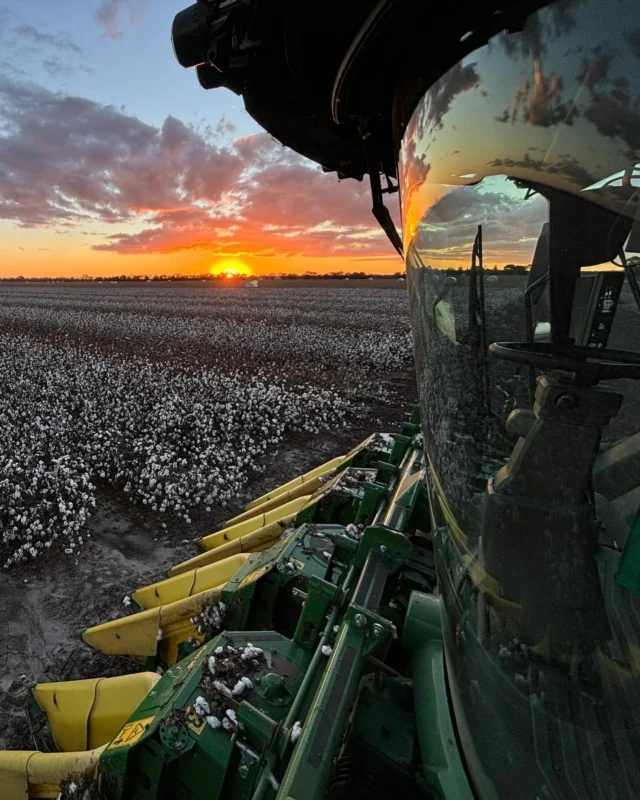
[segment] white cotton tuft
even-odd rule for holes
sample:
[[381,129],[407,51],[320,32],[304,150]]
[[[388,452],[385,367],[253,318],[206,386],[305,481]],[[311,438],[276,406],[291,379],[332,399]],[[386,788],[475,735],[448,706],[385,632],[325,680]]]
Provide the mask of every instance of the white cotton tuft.
[[203,696],[198,696],[195,702],[194,707],[195,712],[199,716],[206,716],[210,714],[210,706]]
[[228,686],[219,680],[215,680],[213,685],[216,690],[228,698],[232,698],[232,693]]
[[241,695],[245,690],[247,688],[245,684],[242,680],[238,680],[234,686],[232,690],[232,695],[237,696]]
[[207,725],[211,728],[215,730],[220,728],[222,724],[221,720],[217,716],[211,715],[206,717]]
[[322,654],[327,657],[331,655],[332,651],[332,647],[328,645],[323,645],[321,649]]
[[296,721],[292,729],[291,728],[290,740],[292,744],[296,743],[300,736],[302,731],[302,726],[300,722]]
[[263,650],[261,648],[255,647],[251,644],[247,644],[242,653],[241,659],[246,661],[257,658],[263,654]]

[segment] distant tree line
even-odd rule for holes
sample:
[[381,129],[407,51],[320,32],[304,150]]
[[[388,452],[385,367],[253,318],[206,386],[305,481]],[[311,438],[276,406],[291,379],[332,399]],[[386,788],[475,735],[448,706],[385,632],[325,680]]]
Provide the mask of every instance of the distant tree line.
[[[503,267],[499,267],[495,265],[491,267],[484,266],[483,271],[486,274],[498,274],[502,275],[506,274],[519,275],[524,275],[528,273],[532,265],[524,265],[508,264]],[[448,275],[454,275],[460,272],[468,272],[471,268],[468,266],[460,266],[456,267],[450,267],[445,270]]]
[[99,283],[126,282],[143,282],[200,281],[229,283],[234,282],[243,282],[249,280],[324,280],[347,279],[397,279],[405,276],[404,271],[384,274],[372,274],[360,271],[352,272],[345,272],[339,271],[327,273],[307,272],[301,274],[277,273],[262,275],[237,275],[230,277],[225,274],[213,275],[209,273],[199,274],[146,275],[117,275],[102,277],[94,277],[87,275],[79,277],[27,277],[21,276],[6,278],[0,278],[0,281],[45,283],[60,282],[95,282]]

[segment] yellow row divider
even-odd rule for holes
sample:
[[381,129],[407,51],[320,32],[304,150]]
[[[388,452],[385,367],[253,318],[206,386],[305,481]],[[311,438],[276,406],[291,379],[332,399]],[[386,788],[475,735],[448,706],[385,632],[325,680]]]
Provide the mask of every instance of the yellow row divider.
[[249,556],[239,553],[223,560],[177,575],[170,577],[134,591],[131,596],[134,601],[144,609],[153,608],[166,605],[228,582],[243,565]]
[[309,479],[295,488],[287,491],[231,519],[224,523],[223,529],[229,528],[239,523],[282,506],[286,503],[305,495],[311,495],[323,486],[327,475],[334,470],[330,470],[325,474]]
[[177,564],[168,571],[169,576],[174,576],[189,572],[196,568],[219,562],[237,554],[247,554],[264,550],[274,544],[295,519],[295,515],[290,515],[278,521],[269,524],[253,532],[218,547],[213,550],[208,550],[184,562]]
[[32,694],[39,707],[45,714],[56,747],[63,752],[90,750],[110,742],[161,677],[152,671],[114,677],[37,684],[32,690]]
[[60,752],[47,753],[36,751],[0,751],[0,789],[2,800],[28,800],[32,798],[55,800],[60,794],[60,783],[71,775],[94,776],[100,756],[107,745],[92,750],[66,753]]
[[245,511],[250,511],[262,504],[275,498],[280,495],[289,491],[314,478],[325,475],[335,469],[342,464],[348,455],[342,455],[324,463],[312,470],[299,476],[250,502],[245,507]]
[[254,517],[213,533],[200,539],[199,543],[203,549],[210,550],[248,534],[254,532],[270,523],[277,522],[287,516],[298,513],[311,500],[311,495],[305,495],[288,502],[281,506]]
[[195,625],[189,620],[200,614],[202,610],[218,601],[224,588],[224,584],[163,606],[142,611],[135,614],[97,625],[82,632],[81,637],[85,643],[102,653],[108,655],[126,655],[142,659],[155,656],[159,653],[167,663],[176,663],[178,644],[191,636],[197,637]]

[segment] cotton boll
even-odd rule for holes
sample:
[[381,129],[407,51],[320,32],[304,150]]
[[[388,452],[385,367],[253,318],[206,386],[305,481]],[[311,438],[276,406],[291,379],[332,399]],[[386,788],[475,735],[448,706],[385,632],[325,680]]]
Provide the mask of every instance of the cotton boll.
[[234,686],[232,690],[232,696],[239,696],[244,693],[247,687],[242,680],[238,680]]
[[196,700],[194,705],[194,709],[195,713],[199,716],[206,716],[210,714],[210,707],[208,703],[203,696],[198,696]]
[[291,729],[290,738],[291,743],[294,744],[296,743],[300,736],[302,731],[302,726],[300,722],[296,721]]

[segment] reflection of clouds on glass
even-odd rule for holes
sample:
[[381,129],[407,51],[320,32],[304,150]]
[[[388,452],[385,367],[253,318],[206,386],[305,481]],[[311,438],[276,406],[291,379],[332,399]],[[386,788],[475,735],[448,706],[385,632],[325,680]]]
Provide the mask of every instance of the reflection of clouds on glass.
[[[638,0],[576,0],[544,8],[528,18],[523,31],[494,37],[489,44],[472,53],[433,85],[419,104],[406,131],[401,151],[403,209],[405,244],[417,236],[424,247],[426,224],[433,242],[437,238],[459,258],[470,246],[473,236],[460,219],[454,229],[444,228],[435,215],[447,213],[448,204],[459,202],[447,197],[454,187],[484,181],[478,194],[487,194],[486,177],[501,175],[536,185],[542,184],[576,195],[640,161],[640,37]],[[593,201],[629,216],[633,210],[626,192],[616,185],[591,192]],[[505,199],[493,198],[476,202],[474,224],[485,224],[484,215],[492,204],[490,221],[506,250],[510,238],[499,226],[496,210]],[[509,191],[501,188],[497,193],[512,197]],[[518,235],[512,241],[524,241]]]
[[564,80],[562,75],[554,72],[546,78],[541,59],[535,59],[533,67],[533,81],[523,72],[520,86],[516,91],[511,111],[506,109],[494,118],[498,121],[515,123],[519,117],[522,121],[533,125],[545,127],[553,126],[562,123],[571,125],[577,113],[577,109],[573,103],[564,102],[562,98],[564,86]]
[[640,147],[640,114],[637,107],[631,107],[628,95],[624,101],[610,93],[594,93],[593,100],[585,112],[585,117],[591,121],[602,135],[609,137],[620,137],[630,147],[626,154],[630,161],[637,158]]
[[417,151],[415,138],[409,137],[407,141],[405,157],[403,163],[406,165],[403,174],[404,198],[406,203],[410,203],[412,194],[421,187],[426,180],[430,169],[430,164],[426,161],[423,153]]
[[577,17],[575,13],[579,6],[584,4],[585,0],[564,0],[544,9],[544,13],[532,14],[527,18],[524,28],[521,32],[501,34],[497,39],[498,43],[509,57],[520,61],[521,57],[539,59],[546,53],[549,42],[554,39],[567,36],[577,23]]
[[632,53],[636,58],[640,59],[640,29],[636,29],[636,30],[629,32],[623,34],[624,38],[626,41]]
[[503,213],[507,212],[512,202],[512,198],[503,193],[485,191],[483,194],[470,190],[449,193],[438,200],[431,208],[426,218],[427,221],[437,220],[443,223],[454,223],[467,218],[477,219],[488,214]]
[[[548,127],[562,124],[571,125],[580,116],[595,126],[601,135],[612,138],[618,137],[624,141],[629,148],[626,154],[630,159],[636,158],[636,152],[640,146],[640,97],[633,98],[629,89],[629,79],[624,75],[610,76],[616,53],[604,51],[601,45],[593,48],[591,57],[582,59],[575,78],[575,86],[571,80],[569,92],[565,92],[566,79],[561,73],[553,72],[546,78],[541,60],[536,59],[533,64],[533,79],[523,72],[512,105],[493,117],[497,121],[503,123],[519,121],[537,126]],[[586,89],[589,96],[588,103],[577,103],[581,89]],[[640,34],[637,45],[640,50]]]
[[482,185],[463,187],[443,195],[431,207],[420,224],[414,240],[415,246],[425,263],[441,266],[469,266],[471,251],[478,224],[482,223],[486,249],[485,257],[489,263],[503,264],[509,262],[528,264],[531,260],[542,224],[547,217],[547,203],[542,197],[536,196],[525,200],[525,190],[517,189],[513,183],[502,177],[486,178]]
[[[590,61],[584,61],[577,79],[582,81],[589,91],[590,101],[584,112],[585,118],[595,125],[601,135],[612,138],[619,137],[629,148],[627,155],[631,159],[636,158],[636,152],[640,147],[640,96],[633,97],[630,90],[629,78],[622,74],[612,77],[609,73],[615,55],[599,50]],[[640,49],[640,36],[637,44]]]
[[481,80],[474,63],[464,65],[460,62],[435,83],[428,93],[429,100],[423,107],[418,123],[418,135],[421,139],[428,133],[433,132],[443,127],[443,119],[449,110],[453,101],[458,95],[468,91],[479,85]]
[[594,49],[593,57],[590,59],[583,59],[576,79],[587,88],[591,90],[597,85],[608,78],[609,71],[613,58],[613,54],[604,52],[598,47]]
[[561,176],[582,187],[594,182],[594,176],[574,157],[566,153],[559,156],[554,162],[545,163],[545,158],[533,158],[526,152],[522,159],[502,158],[496,158],[487,165],[496,168],[505,167],[511,169],[515,167],[525,170],[536,171],[544,170],[550,174]]
[[[604,52],[601,48],[594,48],[592,59],[583,60],[577,78],[589,91],[590,101],[584,112],[585,118],[595,125],[600,134],[607,137],[618,137],[624,141],[629,148],[628,154],[631,159],[635,158],[635,152],[640,146],[640,125],[639,98],[632,99],[629,87],[629,80],[626,75],[610,76],[610,69],[614,61],[614,52]],[[636,34],[631,33],[625,37],[630,43],[635,41]],[[640,35],[637,35],[637,46],[640,54]]]

